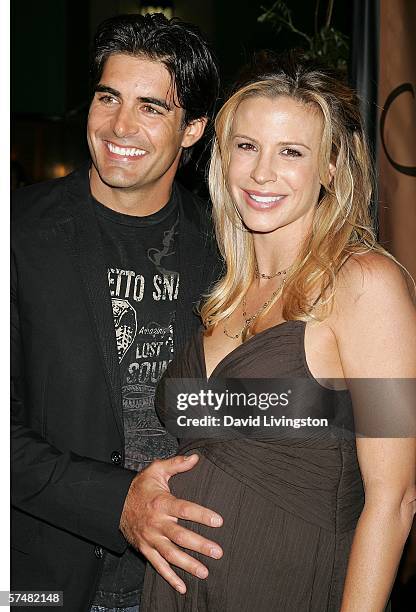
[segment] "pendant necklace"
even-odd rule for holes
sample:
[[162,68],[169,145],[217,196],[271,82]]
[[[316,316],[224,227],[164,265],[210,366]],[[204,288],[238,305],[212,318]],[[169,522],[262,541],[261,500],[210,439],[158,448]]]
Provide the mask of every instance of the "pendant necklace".
[[286,280],[285,276],[287,273],[287,269],[279,271],[277,273],[270,275],[260,273],[256,263],[255,274],[258,279],[261,275],[262,278],[270,279],[281,275],[284,277],[280,286],[272,293],[270,297],[255,313],[248,317],[247,316],[246,307],[247,309],[246,294],[243,296],[242,303],[243,312],[242,313],[244,324],[241,330],[235,334],[231,334],[226,327],[226,323],[231,315],[229,315],[225,318],[223,326],[223,331],[226,336],[231,339],[236,339],[241,336],[244,342],[247,332],[252,323],[256,320],[263,311],[269,306],[280,291]]

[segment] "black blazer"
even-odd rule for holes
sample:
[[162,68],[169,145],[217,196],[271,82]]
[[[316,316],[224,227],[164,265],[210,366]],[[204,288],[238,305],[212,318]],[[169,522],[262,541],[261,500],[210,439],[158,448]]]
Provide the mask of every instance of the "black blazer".
[[[121,553],[127,545],[118,528],[124,501],[135,472],[123,468],[124,442],[119,371],[110,296],[100,235],[89,188],[88,171],[87,166],[69,176],[19,190],[13,203],[12,308],[12,590],[64,590],[64,607],[56,610],[75,612],[89,610],[99,576],[103,548]],[[176,350],[180,349],[200,322],[192,312],[193,306],[219,273],[219,261],[210,225],[208,206],[179,186],[179,251],[180,289],[176,319]]]

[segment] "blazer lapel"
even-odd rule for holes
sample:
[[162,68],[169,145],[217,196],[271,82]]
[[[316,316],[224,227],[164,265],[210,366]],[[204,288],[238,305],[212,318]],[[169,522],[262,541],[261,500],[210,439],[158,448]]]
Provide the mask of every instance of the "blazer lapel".
[[85,296],[85,300],[99,352],[115,418],[121,439],[124,439],[121,404],[121,385],[111,301],[107,278],[107,272],[99,227],[95,216],[92,199],[89,190],[89,184],[88,180],[83,183],[72,183],[67,192],[67,205],[73,210],[77,210],[77,215],[68,218],[59,224],[61,229],[64,233],[67,247],[75,268],[78,272]]
[[206,290],[205,268],[209,252],[207,235],[204,235],[208,228],[202,223],[200,206],[192,200],[191,196],[182,189],[178,187],[178,198],[180,219],[179,224],[179,255],[180,287],[176,318],[176,330],[175,339],[176,351],[180,351],[185,345],[193,330],[197,328],[200,322],[194,312],[195,308],[201,297],[202,291]]

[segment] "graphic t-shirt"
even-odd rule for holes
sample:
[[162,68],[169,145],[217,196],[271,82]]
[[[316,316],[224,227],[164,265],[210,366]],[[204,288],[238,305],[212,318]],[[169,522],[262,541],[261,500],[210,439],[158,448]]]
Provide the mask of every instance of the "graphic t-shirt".
[[[177,249],[178,216],[177,195],[174,186],[171,199],[160,211],[145,217],[136,217],[116,212],[96,202],[96,212],[102,236],[107,267],[109,290],[111,298],[120,371],[122,395],[122,407],[125,442],[125,467],[140,471],[156,459],[174,455],[177,448],[176,439],[170,436],[161,425],[154,410],[154,397],[157,384],[169,363],[173,359],[176,304],[179,292],[178,254]],[[145,567],[145,559],[129,546],[121,557],[106,553],[103,571],[94,603],[108,607],[135,605],[141,590]]]

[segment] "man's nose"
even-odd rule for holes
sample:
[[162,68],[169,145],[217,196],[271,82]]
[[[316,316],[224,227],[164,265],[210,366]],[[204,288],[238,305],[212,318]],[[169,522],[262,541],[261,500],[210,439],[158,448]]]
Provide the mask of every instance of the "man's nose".
[[265,153],[262,153],[257,157],[256,162],[252,169],[251,177],[254,181],[259,184],[264,184],[268,182],[275,182],[277,179],[277,172],[276,161],[273,156]]
[[124,138],[136,134],[138,131],[140,126],[134,110],[122,105],[121,105],[117,113],[114,118],[112,128],[115,135],[119,138]]

